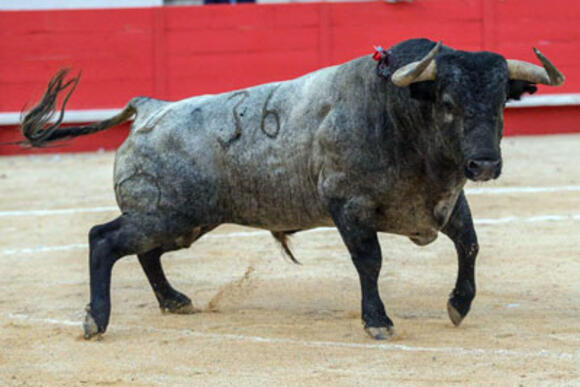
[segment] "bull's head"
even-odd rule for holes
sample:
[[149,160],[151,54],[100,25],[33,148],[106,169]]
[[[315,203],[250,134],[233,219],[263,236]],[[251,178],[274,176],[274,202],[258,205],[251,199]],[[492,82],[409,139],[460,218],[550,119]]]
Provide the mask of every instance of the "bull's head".
[[484,181],[497,178],[501,172],[502,163],[500,147],[503,125],[503,112],[506,101],[511,98],[518,99],[523,92],[536,92],[535,84],[558,86],[564,82],[564,77],[547,58],[534,48],[535,52],[543,67],[517,60],[506,60],[500,55],[488,52],[478,52],[474,53],[450,50],[440,53],[441,41],[423,59],[406,65],[394,72],[391,79],[394,84],[400,87],[410,86],[411,96],[418,99],[429,100],[433,105],[433,113],[436,126],[443,130],[453,133],[462,152],[466,178],[476,181]]

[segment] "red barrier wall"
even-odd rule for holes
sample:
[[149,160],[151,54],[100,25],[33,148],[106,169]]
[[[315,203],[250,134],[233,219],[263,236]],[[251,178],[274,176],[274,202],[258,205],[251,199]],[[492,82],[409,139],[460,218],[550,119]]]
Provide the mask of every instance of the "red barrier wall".
[[[373,45],[389,46],[399,41],[414,37],[428,37],[459,49],[496,51],[508,57],[536,61],[530,47],[537,46],[567,75],[567,83],[558,89],[539,86],[541,93],[580,92],[580,52],[577,41],[580,31],[580,2],[576,0],[416,0],[412,3],[389,4],[384,2],[328,3],[257,5],[252,4],[134,9],[0,12],[0,112],[20,111],[25,103],[36,100],[42,93],[48,79],[57,69],[64,66],[83,70],[82,80],[68,106],[72,109],[120,108],[134,95],[147,95],[167,99],[177,99],[198,94],[219,92],[266,82],[291,78],[328,65],[344,62],[358,56],[371,54]],[[534,108],[506,114],[506,134],[547,133],[554,131],[579,131],[578,127],[561,127],[558,117],[566,115],[565,124],[573,122],[567,115],[578,113],[577,108]],[[115,147],[123,134],[110,132],[115,141],[90,141],[95,146]],[[0,141],[14,138],[14,130],[0,126]],[[538,127],[538,121],[545,116],[557,120],[548,127]],[[18,149],[0,147],[0,153],[11,153]],[[77,150],[77,141],[62,151]],[[525,118],[532,109],[532,119]]]

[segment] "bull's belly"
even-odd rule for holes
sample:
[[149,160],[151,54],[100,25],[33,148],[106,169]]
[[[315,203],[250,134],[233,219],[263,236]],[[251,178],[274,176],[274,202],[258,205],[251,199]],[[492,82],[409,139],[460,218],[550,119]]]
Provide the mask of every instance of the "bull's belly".
[[461,190],[457,189],[447,194],[433,204],[429,204],[429,201],[420,197],[388,207],[383,211],[378,222],[380,231],[409,237],[413,242],[419,245],[425,245],[433,241],[437,238],[439,232],[447,223],[455,206],[458,197]]
[[408,237],[415,243],[419,245],[425,245],[435,240],[441,227],[433,221],[427,216],[421,217],[417,217],[416,214],[400,214],[400,213],[395,216],[391,214],[386,215],[384,220],[379,224],[379,231]]
[[315,192],[304,189],[305,185],[295,184],[285,184],[282,179],[278,185],[267,185],[263,182],[252,187],[242,184],[230,188],[227,197],[223,198],[223,203],[228,209],[228,222],[276,231],[282,231],[304,229],[333,225],[332,219]]

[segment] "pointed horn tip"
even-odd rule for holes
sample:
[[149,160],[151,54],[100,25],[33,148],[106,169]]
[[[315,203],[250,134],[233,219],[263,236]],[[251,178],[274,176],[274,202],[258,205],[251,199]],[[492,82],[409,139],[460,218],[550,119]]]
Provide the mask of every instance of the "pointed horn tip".
[[442,41],[438,41],[435,46],[431,49],[427,56],[427,57],[434,58],[438,53],[442,45]]
[[555,78],[555,83],[551,86],[558,86],[562,85],[565,81],[565,76],[554,66],[552,64],[542,53],[540,50],[533,46],[533,50],[536,55],[542,62],[545,66],[545,62],[546,62],[552,67],[553,67],[556,73]]
[[442,45],[442,40],[439,40],[434,48],[434,49],[439,50]]
[[539,49],[535,47],[533,47],[533,52],[534,52],[536,56],[540,57],[545,58],[545,57]]

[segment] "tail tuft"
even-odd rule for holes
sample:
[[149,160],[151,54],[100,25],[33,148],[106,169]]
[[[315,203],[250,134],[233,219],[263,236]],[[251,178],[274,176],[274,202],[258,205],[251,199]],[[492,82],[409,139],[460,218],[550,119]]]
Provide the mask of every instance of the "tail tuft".
[[279,242],[286,256],[294,263],[299,265],[301,264],[294,256],[291,250],[288,245],[288,235],[289,233],[282,231],[272,231],[271,233],[274,238]]
[[[75,89],[80,79],[80,73],[69,80],[64,80],[69,73],[69,69],[61,69],[51,78],[45,91],[39,103],[24,115],[21,124],[21,132],[26,139],[20,144],[35,147],[42,147],[52,140],[53,134],[58,128],[63,119],[66,105],[72,93]],[[53,124],[48,125],[56,111],[57,98],[59,93],[68,90],[61,106],[58,118]]]
[[[80,73],[76,76],[69,80],[64,80],[70,71],[67,69],[61,69],[52,77],[40,102],[23,116],[21,124],[21,133],[26,139],[19,144],[26,146],[35,147],[42,147],[51,142],[94,133],[104,130],[122,123],[132,117],[135,113],[135,109],[130,102],[119,114],[108,119],[87,125],[61,128],[60,125],[63,120],[66,105],[80,78]],[[53,117],[56,111],[57,100],[58,94],[66,90],[66,94],[61,105],[60,112],[57,120],[53,124],[49,124]]]

